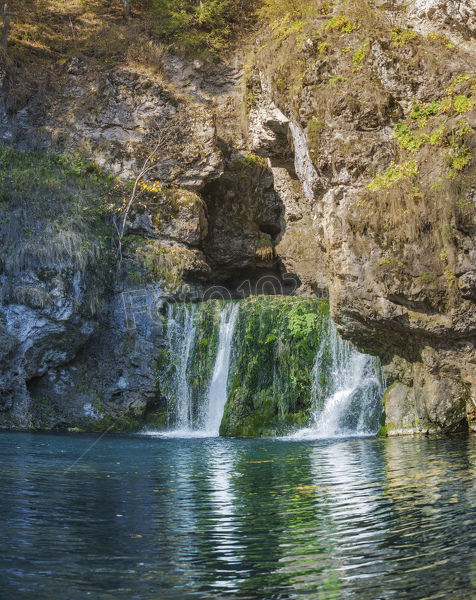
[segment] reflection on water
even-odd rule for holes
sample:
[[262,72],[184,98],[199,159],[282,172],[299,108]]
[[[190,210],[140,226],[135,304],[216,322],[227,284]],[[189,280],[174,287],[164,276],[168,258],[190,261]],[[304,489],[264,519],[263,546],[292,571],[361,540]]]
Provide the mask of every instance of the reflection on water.
[[1,502],[0,537],[0,597],[7,599],[93,598],[103,600],[218,598],[284,600],[304,598],[370,600],[377,599],[476,598],[476,438],[340,439],[309,441],[144,438],[138,437],[106,437],[72,468],[65,472],[95,438],[91,436],[76,436],[4,433],[0,435],[0,478]]

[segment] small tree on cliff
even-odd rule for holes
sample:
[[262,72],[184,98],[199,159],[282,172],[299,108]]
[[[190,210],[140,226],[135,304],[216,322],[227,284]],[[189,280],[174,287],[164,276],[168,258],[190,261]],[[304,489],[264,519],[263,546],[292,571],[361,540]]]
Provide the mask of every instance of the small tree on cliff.
[[[119,222],[115,219],[114,223],[117,235],[117,249],[116,256],[120,263],[122,263],[122,248],[124,235],[126,231],[126,227],[127,219],[132,208],[140,196],[141,188],[147,189],[147,186],[143,184],[146,177],[152,170],[157,168],[159,164],[169,158],[172,154],[180,133],[183,134],[182,124],[177,117],[165,126],[158,125],[157,129],[153,134],[149,142],[144,144],[142,153],[143,159],[142,164],[133,182],[132,190],[129,198],[124,200],[124,204],[120,211]],[[155,191],[160,191],[160,188],[156,184]]]

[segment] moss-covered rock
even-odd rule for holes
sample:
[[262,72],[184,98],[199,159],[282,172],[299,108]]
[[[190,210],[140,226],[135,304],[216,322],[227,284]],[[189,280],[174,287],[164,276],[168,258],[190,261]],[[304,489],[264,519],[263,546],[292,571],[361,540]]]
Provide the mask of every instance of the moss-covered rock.
[[[220,435],[227,436],[250,437],[266,435],[283,435],[297,425],[303,425],[308,421],[311,407],[311,389],[313,381],[313,368],[316,354],[323,337],[327,334],[328,304],[325,300],[270,297],[250,297],[242,303],[235,332],[233,367],[229,375],[229,395],[220,429]],[[323,355],[320,375],[322,390],[326,387],[325,381],[329,374],[326,368],[326,357]]]

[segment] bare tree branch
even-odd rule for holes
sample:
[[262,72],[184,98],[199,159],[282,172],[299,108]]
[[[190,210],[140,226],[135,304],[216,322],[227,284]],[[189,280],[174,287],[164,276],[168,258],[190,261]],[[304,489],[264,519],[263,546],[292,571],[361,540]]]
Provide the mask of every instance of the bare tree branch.
[[167,126],[167,129],[160,129],[151,150],[148,153],[135,179],[132,191],[129,199],[122,212],[119,229],[114,222],[118,235],[118,244],[116,256],[120,263],[122,263],[122,244],[126,228],[127,218],[134,203],[137,198],[139,185],[148,173],[157,166],[157,161],[165,156],[159,156],[160,153],[165,153],[172,141],[176,138],[178,131],[178,122],[176,121]]

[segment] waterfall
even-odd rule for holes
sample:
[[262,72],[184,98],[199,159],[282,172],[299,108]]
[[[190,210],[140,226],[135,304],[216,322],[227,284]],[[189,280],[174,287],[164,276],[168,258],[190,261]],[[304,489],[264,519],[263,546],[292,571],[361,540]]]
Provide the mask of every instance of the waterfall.
[[188,304],[178,303],[169,305],[167,310],[166,337],[166,345],[164,363],[164,373],[161,379],[162,393],[168,398],[171,429],[170,434],[192,436],[217,436],[227,397],[227,382],[234,329],[239,307],[238,303],[211,301],[206,303]]
[[330,318],[328,301],[318,299],[262,296],[249,298],[239,302],[210,301],[194,304],[170,304],[167,309],[165,342],[159,362],[158,375],[161,393],[167,402],[168,435],[209,436],[225,435],[242,437],[255,436],[288,436],[299,439],[317,437],[375,434],[379,427],[379,418],[382,411],[383,376],[377,359],[357,352],[349,343],[341,339]]
[[[327,437],[349,435],[367,435],[375,433],[375,408],[379,405],[385,388],[383,375],[380,367],[374,357],[357,352],[351,345],[340,337],[334,324],[329,320],[326,333],[316,354],[312,373],[313,377],[311,390],[312,412],[312,422],[310,427],[298,431],[294,437],[304,438],[309,437]],[[322,374],[330,367],[326,381],[326,385],[322,385]],[[329,365],[323,364],[325,355]]]
[[192,405],[191,392],[187,377],[191,351],[195,337],[198,311],[196,305],[181,304],[181,305],[172,304],[168,306],[167,315],[167,340],[170,354],[176,358],[172,386],[176,391],[176,425],[178,429],[189,430],[192,419]]
[[232,344],[232,340],[239,308],[239,303],[226,305],[220,314],[219,343],[212,378],[208,392],[208,397],[207,410],[204,429],[210,435],[218,435],[219,429],[227,398],[227,387],[230,359]]

